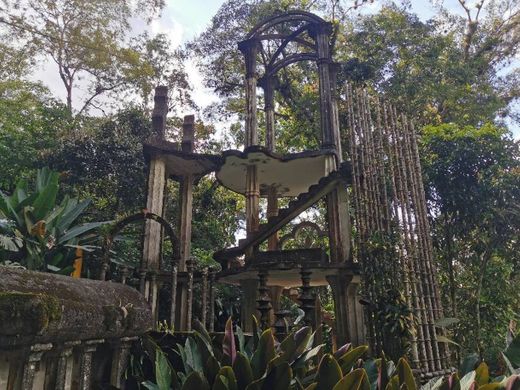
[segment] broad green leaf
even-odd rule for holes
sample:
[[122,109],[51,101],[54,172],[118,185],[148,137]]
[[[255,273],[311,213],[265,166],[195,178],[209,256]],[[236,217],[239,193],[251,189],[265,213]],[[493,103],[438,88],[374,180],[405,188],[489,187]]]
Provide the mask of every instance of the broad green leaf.
[[[385,388],[385,390],[400,390],[399,379],[398,375],[396,375],[392,377]],[[381,390],[380,388],[379,390]]]
[[258,346],[253,355],[251,360],[251,364],[253,371],[254,378],[258,379],[263,376],[266,371],[268,364],[275,356],[274,338],[270,328],[264,331],[259,339]]
[[341,379],[332,389],[335,390],[370,390],[370,386],[369,382],[368,377],[364,369],[355,369]]
[[333,353],[334,358],[337,360],[338,360],[346,353],[351,349],[352,345],[351,343],[347,343],[342,346]]
[[59,187],[58,183],[59,177],[58,173],[54,172],[50,172],[49,175],[48,180],[46,180],[45,184],[42,188],[38,190],[38,195],[33,204],[34,209],[33,212],[34,218],[37,220],[42,220],[56,204],[56,198],[58,191]]
[[403,384],[407,386],[408,390],[416,390],[417,386],[415,380],[412,370],[406,359],[400,358],[397,366],[397,370],[399,379],[399,383],[402,387]]
[[342,376],[342,371],[338,363],[331,354],[325,354],[321,359],[315,379],[318,385],[316,389],[319,390],[330,390],[341,380]]
[[292,379],[292,370],[287,362],[282,362],[280,365],[274,366],[270,369],[267,375],[262,384],[261,390],[285,390],[290,388],[290,384]]
[[87,223],[80,225],[76,226],[65,232],[58,240],[58,244],[62,244],[73,238],[80,236],[101,226],[107,224],[111,223],[109,220],[104,222],[95,222]]
[[171,368],[168,361],[164,354],[159,350],[156,351],[155,368],[155,373],[157,385],[159,390],[170,390],[172,382],[172,377]]
[[240,326],[236,326],[236,331],[239,347],[239,351],[247,355],[246,350],[245,352],[246,346],[245,336],[243,331]]
[[221,367],[219,361],[213,356],[209,356],[208,360],[206,362],[204,370],[207,379],[210,384],[210,385],[214,383],[216,377]]
[[296,359],[308,348],[310,341],[313,335],[310,327],[304,327],[295,332],[291,333],[284,339],[280,345],[280,350],[283,351],[282,358],[289,363],[291,363]]
[[368,349],[368,346],[364,345],[355,348],[347,352],[337,360],[340,366],[344,375],[348,374],[352,369],[358,360],[358,359],[362,357]]
[[223,366],[219,371],[217,375],[213,386],[213,390],[238,390],[238,387],[235,375],[232,368],[228,366]]
[[151,390],[160,390],[160,388],[154,383],[150,381],[146,381],[141,383],[146,389]]
[[63,215],[59,219],[57,222],[57,227],[61,233],[70,227],[70,225],[76,221],[76,220],[90,204],[91,202],[90,200],[86,200],[77,204],[73,209],[69,211],[65,211]]
[[189,374],[186,379],[181,389],[182,390],[210,390],[210,387],[206,379],[201,373],[194,371]]
[[242,352],[238,352],[235,361],[233,365],[233,370],[236,377],[239,390],[244,390],[249,383],[253,382],[253,373],[250,362],[246,356]]

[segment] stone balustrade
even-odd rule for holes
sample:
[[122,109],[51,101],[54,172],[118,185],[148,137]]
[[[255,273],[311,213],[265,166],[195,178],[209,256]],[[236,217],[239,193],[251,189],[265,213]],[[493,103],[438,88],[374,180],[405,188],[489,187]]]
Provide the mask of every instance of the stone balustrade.
[[0,266],[0,389],[17,390],[47,389],[51,390],[72,389],[85,390],[93,388],[123,388],[122,377],[125,370],[131,346],[136,339],[153,328],[153,317],[148,303],[138,291],[124,284],[83,279],[74,279],[70,277],[29,271]]

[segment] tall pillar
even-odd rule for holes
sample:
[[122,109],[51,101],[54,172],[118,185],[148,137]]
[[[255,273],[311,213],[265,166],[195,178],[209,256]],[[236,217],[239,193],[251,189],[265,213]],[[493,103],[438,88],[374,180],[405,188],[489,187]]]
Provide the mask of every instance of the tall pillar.
[[[265,75],[259,82],[264,91],[264,107],[266,127],[266,136],[265,145],[267,150],[271,151],[275,151],[275,129],[274,106],[274,84],[275,80],[274,77]],[[267,201],[267,219],[278,215],[278,200],[277,189],[273,187],[268,188]],[[268,238],[268,250],[278,250],[278,231]]]
[[338,347],[348,342],[357,345],[365,343],[364,328],[364,316],[362,307],[357,296],[358,289],[360,285],[360,280],[358,276],[348,275],[332,275],[327,277],[330,287],[331,285],[334,300],[336,331]]
[[246,76],[245,83],[246,115],[245,122],[245,131],[246,135],[245,146],[246,147],[258,144],[257,125],[257,101],[256,90],[257,84],[256,61],[258,42],[255,40],[247,40],[239,43],[238,47],[245,57]]
[[[246,199],[246,229],[247,235],[253,234],[259,230],[259,206],[260,190],[258,176],[258,169],[256,165],[248,165],[246,173],[246,191],[245,195]],[[250,253],[246,253],[246,260],[252,256],[252,252]]]
[[[193,198],[193,185],[194,179],[192,175],[185,175],[180,181],[179,197],[180,205],[179,238],[181,247],[180,250],[180,257],[179,271],[186,271],[186,262],[191,253],[192,218]],[[182,152],[193,153],[194,129],[194,115],[189,115],[184,117],[183,129],[182,148]]]
[[326,198],[327,210],[327,216],[329,237],[330,257],[332,263],[339,263],[349,261],[350,253],[351,225],[349,211],[348,195],[346,187],[344,183],[340,183],[336,188],[328,194]]
[[339,70],[339,63],[330,63],[329,68],[330,78],[331,100],[332,117],[331,121],[333,136],[334,134],[334,142],[336,146],[338,162],[340,164],[343,160],[342,149],[340,131],[339,112],[338,107],[338,97],[337,78],[337,74]]
[[[258,43],[255,39],[239,42],[239,47],[245,58],[246,75],[245,84],[246,112],[245,117],[245,132],[246,136],[245,143],[246,148],[250,146],[258,144],[257,123],[257,99],[256,92],[257,84],[256,61]],[[260,193],[257,172],[257,168],[255,165],[247,166],[246,179],[246,230],[248,235],[257,231],[259,226],[259,197]],[[246,254],[246,258],[252,256],[251,252]]]
[[[163,156],[152,156],[149,164],[148,179],[148,187],[146,209],[150,212],[162,216],[164,205],[164,196],[167,177],[166,162]],[[162,226],[157,222],[147,218],[145,225],[143,247],[142,269],[159,269],[161,256],[162,234]],[[167,87],[156,87],[154,99],[155,103],[152,118],[152,124],[155,138],[164,139],[166,130],[166,119],[168,108]]]
[[331,62],[329,43],[330,35],[332,31],[332,25],[329,23],[323,23],[317,26],[316,36],[317,52],[318,57],[317,62],[319,78],[320,108],[320,117],[322,136],[322,148],[336,150],[332,102],[332,97],[330,77],[330,70],[329,66]]
[[263,88],[264,94],[264,107],[266,127],[266,132],[265,147],[270,151],[275,151],[275,135],[274,100],[274,84],[275,80],[274,77],[266,75],[259,80],[259,85]]
[[254,279],[248,279],[246,280],[241,280],[240,285],[242,293],[242,300],[240,309],[241,315],[241,325],[242,329],[246,332],[253,332],[252,318],[253,314],[258,320],[259,318],[258,311],[256,310],[257,302],[256,302],[258,291],[258,280]]

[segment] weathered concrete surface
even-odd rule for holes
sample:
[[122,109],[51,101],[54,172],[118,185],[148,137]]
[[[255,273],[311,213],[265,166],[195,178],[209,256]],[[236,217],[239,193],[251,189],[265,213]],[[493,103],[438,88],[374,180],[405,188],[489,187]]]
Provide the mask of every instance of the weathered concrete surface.
[[70,277],[22,270],[0,266],[0,349],[40,343],[77,340],[117,338],[141,335],[152,329],[153,324],[151,312],[148,304],[139,292],[125,285],[85,279],[74,279]]

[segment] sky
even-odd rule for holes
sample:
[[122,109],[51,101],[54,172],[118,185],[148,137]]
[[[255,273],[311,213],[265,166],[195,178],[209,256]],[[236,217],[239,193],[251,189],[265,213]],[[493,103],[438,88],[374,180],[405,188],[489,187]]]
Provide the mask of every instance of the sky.
[[[211,20],[225,0],[166,0],[166,6],[162,13],[161,18],[153,21],[148,27],[137,21],[134,28],[138,31],[145,28],[151,33],[166,33],[175,47],[192,39],[205,30]],[[205,107],[219,99],[211,91],[203,86],[202,77],[192,60],[186,66],[193,88],[193,99],[199,107]],[[421,19],[427,20],[435,14],[435,6],[441,4],[452,12],[463,13],[462,8],[457,0],[410,0],[411,6]],[[53,64],[46,62],[34,76],[36,79],[43,80],[57,96],[64,99],[63,89],[57,72],[52,69]],[[360,8],[365,12],[376,12],[383,2],[375,0],[372,4],[367,4]],[[520,127],[516,126],[513,130],[515,138],[520,139]],[[471,8],[477,0],[465,0]]]

